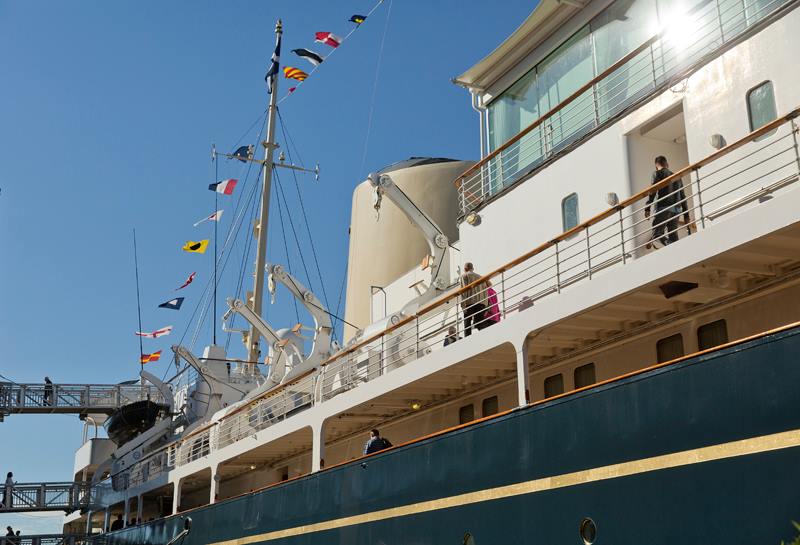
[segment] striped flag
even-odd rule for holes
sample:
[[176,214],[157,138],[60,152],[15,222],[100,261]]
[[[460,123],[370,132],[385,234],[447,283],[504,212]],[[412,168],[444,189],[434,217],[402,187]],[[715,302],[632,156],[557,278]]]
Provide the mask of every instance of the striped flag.
[[330,46],[336,48],[341,44],[343,40],[339,37],[329,32],[315,32],[315,42],[322,43]]
[[323,62],[324,58],[320,55],[308,49],[301,48],[292,50],[296,55],[309,61],[312,65],[317,66]]
[[227,179],[214,183],[213,183],[208,186],[209,190],[214,191],[221,194],[228,195],[232,194],[236,185],[239,181],[236,179]]
[[150,354],[141,354],[140,364],[145,364],[150,362],[159,361],[162,351],[160,350]]
[[141,337],[150,338],[154,339],[163,336],[169,335],[173,331],[173,326],[170,325],[152,332],[140,332],[138,331],[134,334]]
[[193,224],[195,228],[196,227],[202,223],[208,221],[219,221],[224,211],[225,210],[219,210],[214,213],[213,213],[209,216]]
[[308,74],[299,69],[292,67],[287,66],[283,68],[284,72],[285,78],[290,79],[295,79],[300,81],[304,81],[308,76]]

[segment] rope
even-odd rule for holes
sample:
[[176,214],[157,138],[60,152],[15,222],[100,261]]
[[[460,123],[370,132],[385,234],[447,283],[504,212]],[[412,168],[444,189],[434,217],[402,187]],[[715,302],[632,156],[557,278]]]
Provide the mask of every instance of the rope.
[[[324,57],[324,61],[326,61],[337,51],[338,51],[347,40],[361,25],[357,25],[352,28],[348,34],[344,37],[338,47],[335,48]],[[368,18],[378,9],[383,2],[383,0],[379,0],[368,13],[365,18]],[[307,78],[316,72],[325,62],[324,62],[319,65],[315,66],[308,74]],[[292,94],[292,92],[288,92],[277,101],[277,105],[281,103]],[[294,89],[300,88],[306,80],[298,82]]]
[[363,172],[366,161],[370,136],[378,84],[380,68],[384,49],[386,35],[388,31],[388,27],[391,13],[392,4],[392,0],[389,0],[389,5],[385,22],[384,31],[381,40],[375,74],[372,95],[369,108],[367,128],[364,145],[361,164],[359,172]]
[[[341,306],[342,299],[344,291],[344,287],[346,282],[348,269],[348,259],[345,259],[344,264],[344,269],[340,286],[339,294],[337,302],[336,311],[335,309],[336,314],[339,314]],[[342,337],[341,335],[342,343],[344,340],[344,335],[342,330]],[[334,327],[334,336],[335,334],[335,325]]]
[[310,286],[310,277],[306,263],[302,252],[297,234],[291,214],[289,214],[288,202],[285,196],[281,182],[276,170],[275,173],[275,177],[280,197],[278,198],[282,198],[287,210],[287,215],[297,249],[306,277],[306,281]]

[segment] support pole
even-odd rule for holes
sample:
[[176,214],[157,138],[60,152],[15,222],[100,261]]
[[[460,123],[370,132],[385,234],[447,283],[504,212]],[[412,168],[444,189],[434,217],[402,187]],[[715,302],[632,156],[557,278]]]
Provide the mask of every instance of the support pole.
[[312,472],[316,472],[324,467],[325,445],[325,422],[323,421],[312,425]]
[[218,472],[218,465],[214,465],[210,467],[211,473],[210,491],[209,500],[209,504],[213,504],[216,503],[219,493],[220,484],[221,478]]
[[[261,316],[262,312],[267,244],[267,237],[274,149],[277,147],[274,141],[277,107],[278,75],[270,77],[270,99],[268,109],[268,118],[267,137],[263,144],[265,151],[265,156],[262,173],[262,194],[259,220],[256,229],[257,239],[256,262],[251,308],[257,315]],[[255,327],[251,325],[248,340],[249,345],[248,350],[247,365],[252,372],[260,354],[260,334]],[[275,28],[276,38],[276,50],[279,49],[282,32],[282,23],[278,21]]]
[[181,496],[182,482],[180,479],[174,483],[174,489],[172,511],[173,515],[179,513],[180,502]]
[[528,343],[524,338],[520,346],[515,346],[516,356],[516,363],[518,406],[524,406],[530,403],[531,399],[529,382]]

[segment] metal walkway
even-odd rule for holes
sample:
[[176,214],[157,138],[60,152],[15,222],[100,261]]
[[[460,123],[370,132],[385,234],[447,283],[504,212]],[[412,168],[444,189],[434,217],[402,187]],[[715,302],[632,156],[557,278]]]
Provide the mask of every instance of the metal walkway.
[[40,534],[38,535],[21,535],[17,537],[10,537],[0,536],[0,545],[77,545],[94,544],[101,545],[104,541],[101,536],[95,536],[93,540],[88,536],[80,534]]
[[9,513],[53,511],[63,511],[68,513],[77,510],[88,507],[90,499],[90,482],[44,482],[42,483],[18,483],[13,486],[0,486],[2,497],[0,501],[0,514]]
[[121,406],[137,401],[148,400],[163,402],[163,398],[157,388],[151,385],[133,384],[129,385],[79,384],[20,384],[8,382],[0,382],[0,421],[8,414],[47,414],[51,413],[84,415],[91,414],[109,414]]

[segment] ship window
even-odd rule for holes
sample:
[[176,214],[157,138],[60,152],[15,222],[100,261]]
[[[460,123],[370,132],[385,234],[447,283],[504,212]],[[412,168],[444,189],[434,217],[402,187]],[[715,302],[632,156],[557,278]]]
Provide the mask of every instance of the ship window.
[[278,469],[281,475],[281,481],[285,481],[289,479],[289,469],[288,465]]
[[578,200],[578,196],[575,192],[562,199],[562,221],[563,231],[567,231],[578,225],[579,221]]
[[545,398],[552,397],[564,393],[564,386],[563,375],[559,373],[559,374],[554,375],[546,378],[544,382],[544,388]]
[[684,348],[681,334],[676,334],[662,339],[658,341],[656,346],[657,350],[657,361],[661,363],[684,356]]
[[727,343],[728,339],[726,321],[722,319],[700,326],[697,331],[698,343],[699,350],[704,350]]
[[581,388],[596,383],[595,368],[594,363],[589,363],[579,367],[574,370],[574,378],[575,388]]
[[473,403],[468,405],[462,406],[459,410],[459,423],[464,424],[472,421],[475,419],[474,414],[474,407]]
[[[777,110],[774,93],[773,85],[771,81],[766,81],[747,92],[747,102],[750,130],[753,131],[777,118]],[[763,135],[755,140],[765,139],[775,133],[777,129]]]
[[493,396],[483,400],[482,405],[482,416],[484,417],[492,415],[498,412],[498,396]]

